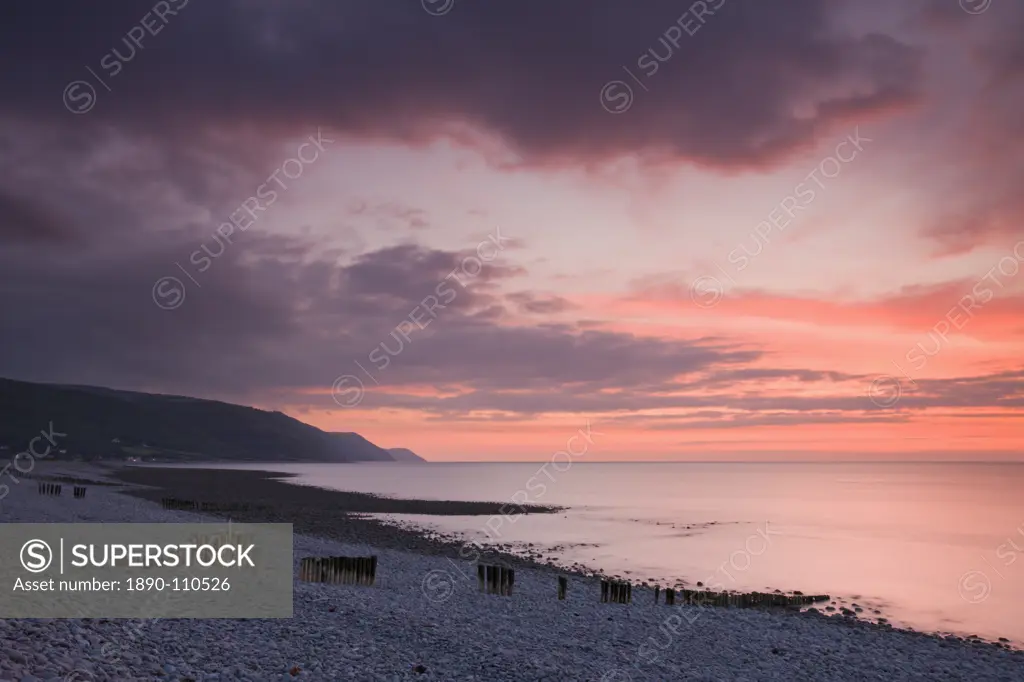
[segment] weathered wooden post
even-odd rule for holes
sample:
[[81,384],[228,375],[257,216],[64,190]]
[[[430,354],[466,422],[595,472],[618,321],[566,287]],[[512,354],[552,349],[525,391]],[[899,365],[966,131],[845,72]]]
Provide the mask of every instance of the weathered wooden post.
[[665,604],[670,606],[674,605],[675,601],[675,590],[671,588],[667,588],[665,595]]
[[377,556],[371,556],[370,577],[370,584],[371,586],[375,585],[376,571],[378,561]]
[[601,584],[601,602],[606,604],[609,600],[609,586],[608,581],[602,579]]
[[477,571],[478,583],[478,587],[480,592],[485,592],[485,565],[481,564],[478,564]]
[[515,573],[514,569],[510,568],[507,571],[507,579],[506,596],[512,596],[514,584],[515,577]]
[[660,590],[660,586],[656,584],[654,594],[654,603],[656,606],[659,602]]
[[566,596],[567,588],[567,579],[563,576],[558,576],[558,600],[565,600]]

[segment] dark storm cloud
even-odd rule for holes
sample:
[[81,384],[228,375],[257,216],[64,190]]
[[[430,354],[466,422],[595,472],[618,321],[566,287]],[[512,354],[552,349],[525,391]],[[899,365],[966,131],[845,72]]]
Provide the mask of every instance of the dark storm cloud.
[[[109,124],[166,136],[191,136],[203,129],[245,125],[281,134],[320,125],[364,138],[421,141],[463,123],[503,139],[524,163],[589,161],[613,155],[646,152],[731,168],[769,164],[812,142],[827,127],[913,101],[918,86],[918,52],[883,34],[854,35],[837,28],[824,2],[809,0],[769,3],[753,0],[653,1],[642,4],[560,0],[532,3],[460,3],[445,16],[430,16],[419,3],[367,0],[282,2],[108,1],[102,11],[81,2],[43,1],[10,6],[0,27],[2,57],[19,68],[3,70],[0,113],[74,126]],[[609,80],[626,79],[624,65],[645,82],[633,85],[637,99],[626,115],[611,115],[602,108],[599,93]],[[94,105],[86,114],[72,115],[60,101],[67,85],[85,81],[68,92],[70,109]]]
[[[1024,197],[1020,190],[1024,180],[1024,61],[1024,3],[991,3],[983,13],[974,15],[961,11],[954,4],[930,3],[924,13],[942,29],[942,39],[966,49],[979,76],[971,91],[970,114],[965,126],[954,134],[944,151],[951,165],[960,171],[960,181],[955,186],[944,183],[931,201],[937,217],[923,225],[923,235],[937,244],[936,255],[941,257],[968,252],[982,245],[1010,246],[1019,239],[1024,221]],[[948,106],[961,106],[959,93],[958,100],[948,102]]]
[[[365,140],[421,142],[446,131],[472,140],[459,124],[499,137],[526,163],[586,163],[619,154],[650,153],[734,170],[776,163],[815,140],[828,127],[915,101],[919,53],[886,35],[851,35],[838,28],[823,1],[729,0],[692,36],[680,32],[678,19],[692,16],[691,2],[600,3],[572,0],[526,3],[459,2],[447,16],[429,16],[417,2],[274,0],[80,3],[41,0],[3,5],[0,18],[0,310],[0,376],[67,383],[87,383],[291,406],[336,407],[328,393],[332,381],[384,342],[394,344],[393,330],[475,249],[472,241],[462,253],[407,244],[387,246],[343,262],[323,244],[250,230],[242,243],[226,249],[196,286],[174,268],[281,162],[277,142],[324,129]],[[566,311],[568,303],[536,292],[502,293],[524,270],[504,257],[485,266],[379,376],[391,388],[427,385],[473,392],[446,398],[368,391],[364,406],[408,407],[450,420],[484,408],[522,415],[544,412],[706,408],[707,417],[732,410],[866,410],[862,377],[806,371],[746,368],[763,354],[720,339],[662,340],[594,329],[592,323],[523,325],[510,310],[542,315]],[[1019,376],[906,398],[900,409],[953,403],[1012,405]],[[846,382],[858,388],[835,397],[737,395],[731,383],[759,379]],[[630,110],[615,116],[602,108],[598,93],[609,80],[626,78],[624,65],[645,80]],[[366,208],[409,230],[427,228],[431,219],[416,208],[393,202]],[[183,279],[187,298],[176,310],[162,310],[153,302],[154,281],[167,275]],[[652,49],[667,59],[648,77],[637,62]],[[1016,53],[999,52],[1009,69]]]
[[5,242],[60,243],[76,239],[75,233],[64,221],[54,216],[45,208],[23,197],[11,195],[0,188],[0,244]]
[[[480,314],[503,306],[498,282],[516,277],[522,270],[497,258],[462,286],[450,274],[477,251],[447,252],[406,245],[364,254],[346,266],[323,256],[318,244],[249,232],[244,248],[227,249],[204,275],[201,287],[192,285],[173,265],[188,243],[166,239],[134,252],[98,252],[72,259],[58,252],[36,252],[31,260],[8,251],[0,254],[0,376],[40,381],[94,384],[265,402],[279,400],[281,404],[336,407],[327,393],[333,380],[387,339],[394,348],[393,329],[445,280],[457,293],[382,375],[382,382],[394,386],[417,384],[476,386],[483,390],[530,388],[549,393],[552,385],[624,388],[650,385],[672,375],[754,360],[759,354],[703,342],[662,341],[604,332],[582,332],[570,326],[504,327],[502,315]],[[159,309],[151,296],[156,276],[177,274],[187,287],[185,300],[174,310]],[[308,396],[309,389],[324,391],[320,396]]]

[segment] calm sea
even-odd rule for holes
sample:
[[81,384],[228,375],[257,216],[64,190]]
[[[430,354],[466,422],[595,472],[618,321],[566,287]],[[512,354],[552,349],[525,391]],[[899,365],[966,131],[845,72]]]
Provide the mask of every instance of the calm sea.
[[570,507],[564,514],[522,516],[515,518],[397,516],[393,518],[444,531],[462,531],[469,539],[555,548],[562,563],[575,562],[637,580],[683,579],[719,589],[752,590],[778,589],[838,595],[865,608],[863,616],[886,617],[893,623],[918,629],[1024,641],[1024,464],[588,463],[559,464],[563,471],[537,463],[433,463],[429,464],[259,465],[240,467],[298,473],[297,484],[421,499],[515,501]]

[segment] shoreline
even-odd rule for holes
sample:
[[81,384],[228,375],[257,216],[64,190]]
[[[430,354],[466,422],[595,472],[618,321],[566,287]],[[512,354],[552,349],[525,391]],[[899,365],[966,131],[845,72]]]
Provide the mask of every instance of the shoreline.
[[[294,568],[307,556],[379,556],[377,583],[372,587],[304,582],[293,577],[293,618],[283,619],[92,618],[82,619],[0,619],[0,680],[55,679],[95,682],[156,679],[165,682],[209,682],[283,680],[416,680],[640,682],[644,680],[710,679],[725,680],[796,679],[814,681],[1024,679],[1024,652],[987,642],[935,635],[821,613],[809,614],[782,608],[725,608],[654,604],[653,589],[634,586],[632,604],[600,604],[597,577],[518,558],[514,596],[504,597],[478,592],[475,570],[463,570],[453,557],[460,543],[447,543],[332,508],[310,520],[301,518],[311,507],[294,504],[230,517],[233,522],[273,520],[294,523]],[[35,482],[15,484],[0,508],[0,523],[221,523],[225,514],[162,509],[158,501],[166,493],[159,487],[142,488],[123,482],[125,466],[74,470],[73,476],[101,482],[83,499],[37,495]],[[557,600],[555,575],[569,575],[567,599]],[[42,462],[36,478],[68,473],[58,465]],[[279,481],[274,484],[301,493],[308,489]],[[177,497],[202,500],[199,494],[181,495]]]
[[[207,511],[202,514],[249,523],[292,523],[295,533],[346,543],[361,544],[472,563],[490,563],[572,577],[588,581],[613,580],[631,582],[636,590],[653,591],[655,585],[701,591],[701,582],[667,578],[651,583],[575,562],[568,566],[534,548],[518,550],[503,542],[475,546],[459,534],[429,531],[411,524],[358,516],[363,513],[486,516],[508,513],[508,503],[421,500],[383,497],[373,494],[312,487],[286,482],[297,474],[243,469],[134,467],[129,465],[116,469],[115,479],[129,484],[149,486],[153,489],[125,489],[124,494],[154,501],[166,496],[207,501],[230,481],[233,494],[223,498],[230,503],[259,499],[261,506],[242,511]],[[869,614],[854,609],[859,605],[842,596],[827,599],[772,607],[802,618],[819,618],[876,629],[908,632],[944,640],[978,644],[1008,650],[1022,650],[1006,641],[893,625],[886,619],[871,621]],[[802,591],[765,588],[764,594],[794,597],[804,595]],[[527,513],[556,513],[562,508],[531,506]],[[165,478],[160,473],[174,471],[175,475]],[[751,594],[729,589],[731,595]]]
[[[296,533],[353,544],[366,544],[379,547],[467,561],[466,542],[454,534],[431,533],[415,527],[363,516],[359,514],[406,514],[476,516],[486,517],[512,512],[510,507],[540,514],[557,513],[562,508],[491,502],[439,501],[391,498],[365,493],[339,491],[287,483],[295,474],[268,471],[206,468],[200,469],[125,466],[112,470],[111,478],[134,487],[123,490],[123,494],[156,502],[165,497],[231,503],[257,502],[262,508],[251,506],[246,510],[202,513],[242,523],[292,523]],[[564,568],[544,559],[539,552],[524,555],[506,551],[501,544],[474,548],[479,561],[504,564],[511,567],[564,572],[581,577],[591,577],[595,574],[584,566]]]

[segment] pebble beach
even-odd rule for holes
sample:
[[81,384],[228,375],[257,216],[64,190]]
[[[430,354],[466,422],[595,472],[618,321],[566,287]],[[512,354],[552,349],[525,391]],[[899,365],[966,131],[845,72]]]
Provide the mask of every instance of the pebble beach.
[[[0,619],[0,681],[211,680],[588,680],[596,682],[686,680],[1024,680],[1024,654],[994,644],[920,633],[814,612],[655,605],[653,590],[635,587],[631,604],[600,604],[598,579],[583,570],[566,572],[526,557],[502,557],[516,566],[515,593],[506,597],[478,592],[475,565],[460,558],[454,544],[352,514],[388,505],[361,497],[320,499],[286,484],[259,483],[253,472],[183,473],[162,488],[141,488],[162,470],[112,470],[94,466],[48,464],[32,474],[41,478],[62,475],[109,485],[90,484],[86,498],[38,496],[35,481],[22,479],[0,503],[0,523],[224,522],[223,516],[162,509],[158,499],[169,496],[211,499],[194,477],[206,475],[207,485],[221,486],[230,476],[237,499],[259,499],[261,509],[230,515],[235,522],[293,522],[295,567],[304,556],[378,556],[377,584],[371,587],[294,582],[294,616],[290,619]],[[567,599],[556,599],[557,575],[570,577]],[[404,513],[445,513],[442,509],[410,511]]]

